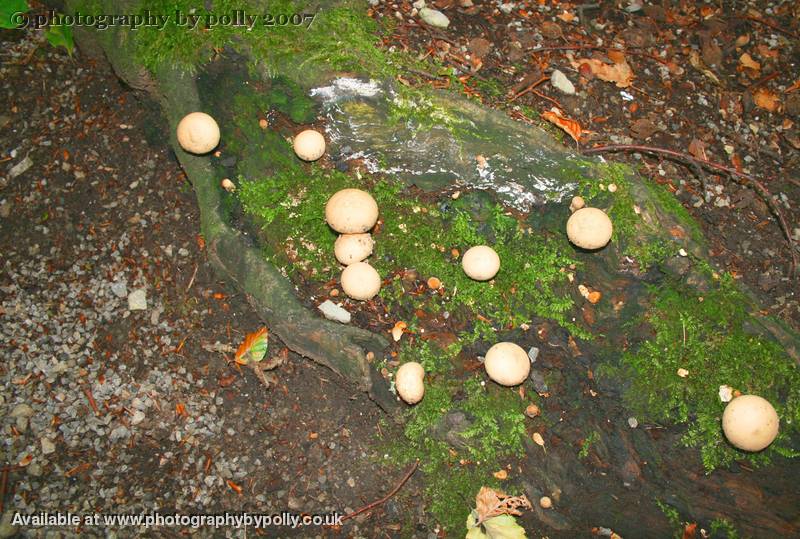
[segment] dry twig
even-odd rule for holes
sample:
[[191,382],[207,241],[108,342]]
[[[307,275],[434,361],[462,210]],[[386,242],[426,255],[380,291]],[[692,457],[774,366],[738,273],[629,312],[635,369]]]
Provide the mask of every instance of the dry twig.
[[752,185],[769,206],[778,221],[789,247],[791,259],[791,267],[790,276],[797,277],[797,262],[796,244],[783,213],[764,184],[751,175],[740,172],[733,168],[717,163],[695,157],[689,154],[667,149],[648,146],[619,144],[621,145],[608,145],[585,149],[582,153],[589,154],[623,151],[662,154],[679,160],[725,173],[731,177],[740,179]]
[[352,512],[342,517],[341,522],[351,519],[360,514],[373,509],[383,504],[396,494],[410,478],[416,470],[419,464],[419,460],[417,460],[410,468],[399,482],[386,496]]

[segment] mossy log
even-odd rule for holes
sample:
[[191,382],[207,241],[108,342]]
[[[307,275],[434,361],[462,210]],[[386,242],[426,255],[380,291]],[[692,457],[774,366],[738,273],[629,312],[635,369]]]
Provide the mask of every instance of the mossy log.
[[[385,410],[395,409],[396,402],[385,381],[370,364],[367,358],[370,351],[377,355],[389,344],[382,336],[354,326],[347,326],[324,319],[302,305],[295,295],[292,285],[275,266],[264,260],[261,250],[247,237],[224,219],[218,183],[208,157],[189,154],[178,145],[174,129],[170,129],[169,142],[194,188],[201,216],[201,231],[205,239],[208,258],[219,274],[247,295],[249,301],[267,325],[291,350],[325,366],[367,392],[373,400]],[[159,103],[169,126],[175,126],[184,115],[202,108],[193,76],[177,68],[164,66],[156,73],[150,73],[134,60],[130,31],[114,28],[102,33],[82,31],[78,35],[78,43],[87,54],[104,53],[118,76],[132,88],[145,92]],[[128,9],[133,9],[136,3],[126,2]],[[117,3],[115,10],[125,10]]]

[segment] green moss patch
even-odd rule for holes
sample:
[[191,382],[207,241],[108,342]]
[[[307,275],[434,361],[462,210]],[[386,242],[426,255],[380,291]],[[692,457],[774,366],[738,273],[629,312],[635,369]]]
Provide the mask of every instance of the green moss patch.
[[[688,447],[699,447],[706,470],[727,465],[738,459],[744,459],[755,465],[767,463],[772,455],[799,456],[791,446],[789,437],[797,433],[800,420],[800,374],[796,365],[778,344],[747,331],[748,314],[746,302],[741,292],[737,291],[732,278],[724,275],[709,292],[701,294],[678,282],[666,283],[651,290],[656,299],[641,321],[652,330],[653,337],[623,355],[616,373],[624,380],[630,380],[631,384],[626,393],[626,402],[635,411],[648,420],[687,426],[681,442]],[[775,408],[781,420],[781,433],[769,448],[759,453],[749,453],[738,450],[727,442],[721,428],[721,416],[725,407],[719,396],[720,385],[727,385],[746,394],[757,394],[769,400]],[[689,374],[683,378],[677,374],[678,369],[686,369]]]
[[[429,511],[445,529],[448,536],[461,534],[475,496],[482,485],[509,490],[491,474],[504,468],[524,452],[523,441],[526,435],[524,410],[526,405],[515,390],[483,382],[481,376],[471,376],[465,381],[454,379],[451,372],[427,375],[425,399],[407,411],[403,439],[389,443],[387,453],[393,461],[404,464],[420,458],[420,467],[426,477],[426,505]],[[455,447],[432,434],[444,416],[453,409],[464,412],[470,420],[470,426],[460,434],[465,444]],[[442,356],[433,363],[452,365],[455,351],[429,350]]]

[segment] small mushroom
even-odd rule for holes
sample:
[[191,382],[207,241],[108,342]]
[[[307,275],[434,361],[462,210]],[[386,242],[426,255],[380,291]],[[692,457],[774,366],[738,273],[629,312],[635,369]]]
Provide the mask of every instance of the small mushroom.
[[378,207],[373,197],[367,192],[357,189],[351,188],[337,191],[328,201],[325,208],[325,218],[330,227],[341,234],[358,234],[367,232],[374,226],[378,218]]
[[362,261],[371,255],[374,247],[374,241],[369,233],[363,233],[359,234],[341,234],[334,243],[334,253],[337,260],[344,265],[348,265]]
[[540,506],[544,509],[548,509],[552,507],[552,500],[547,496],[542,496],[539,501]]
[[497,383],[506,386],[515,386],[524,382],[530,371],[530,361],[528,356],[524,349],[514,343],[508,342],[500,342],[491,347],[486,354],[484,364],[487,373],[490,378]]
[[585,202],[583,198],[579,196],[574,196],[569,206],[570,212],[574,213],[576,211],[583,208],[585,206]]
[[484,245],[472,247],[465,252],[462,261],[462,267],[467,276],[478,281],[484,281],[492,279],[500,269],[500,259],[497,253],[491,247]]
[[228,178],[224,178],[221,182],[221,187],[227,191],[228,192],[233,192],[237,189],[236,188],[235,184]]
[[342,273],[341,278],[341,286],[345,293],[350,297],[357,300],[368,300],[375,296],[379,291],[381,286],[381,279],[377,271],[366,262],[357,262],[346,267]]
[[402,400],[409,404],[416,404],[423,398],[424,392],[424,369],[418,362],[407,362],[400,366],[396,374],[395,381],[395,387]]
[[610,241],[613,231],[613,227],[611,221],[605,212],[597,208],[585,207],[574,212],[567,221],[566,229],[569,240],[575,245],[581,248],[591,250],[602,248]]
[[323,135],[317,131],[313,130],[305,130],[294,137],[293,144],[293,149],[299,158],[306,161],[314,161],[318,159],[325,153],[326,145]]
[[201,112],[193,112],[183,117],[179,123],[176,130],[176,136],[181,147],[186,151],[195,154],[205,154],[211,151],[219,144],[220,138],[220,130],[216,121],[208,114]]
[[779,418],[773,406],[764,398],[754,395],[742,395],[731,400],[727,405],[723,414],[722,421],[723,431],[730,443],[742,450],[754,452],[761,451],[771,444],[778,434],[779,428]]

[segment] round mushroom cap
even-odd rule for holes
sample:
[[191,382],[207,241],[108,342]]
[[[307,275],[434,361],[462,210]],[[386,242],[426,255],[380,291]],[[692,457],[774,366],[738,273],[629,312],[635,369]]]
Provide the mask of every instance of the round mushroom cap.
[[298,157],[306,161],[314,161],[318,159],[325,153],[326,143],[322,134],[317,131],[308,129],[303,131],[294,137],[293,144],[293,148]]
[[374,226],[378,218],[378,207],[376,202],[370,194],[358,189],[349,188],[338,191],[328,201],[325,208],[325,218],[327,223],[336,231],[343,234],[355,234],[367,232]]
[[408,404],[415,404],[421,400],[424,394],[424,369],[418,362],[409,362],[400,366],[395,377],[395,387],[399,396]]
[[487,373],[490,378],[497,383],[506,386],[515,386],[520,384],[525,381],[530,371],[530,360],[525,350],[516,344],[511,342],[500,342],[491,347],[486,354],[484,364]]
[[740,449],[753,452],[760,451],[770,445],[777,435],[779,430],[779,418],[771,403],[759,396],[753,395],[742,395],[730,401],[725,408],[722,419],[723,432],[732,445]]
[[374,247],[374,241],[369,233],[363,233],[361,234],[343,234],[338,237],[334,245],[334,253],[336,258],[341,264],[348,265],[362,261],[371,255]]
[[575,245],[582,248],[590,250],[602,248],[610,241],[613,231],[612,223],[606,213],[598,208],[585,207],[575,211],[570,217],[567,222],[566,229],[569,240]]
[[584,207],[585,207],[585,203],[584,199],[580,196],[575,196],[572,200],[569,207],[570,211],[574,212]]
[[491,279],[496,275],[500,268],[500,259],[497,253],[490,246],[481,245],[472,247],[465,252],[462,259],[462,267],[467,276],[478,281],[485,281]]
[[196,154],[204,154],[209,152],[215,148],[219,143],[220,139],[220,130],[218,125],[214,119],[208,114],[201,112],[192,112],[182,118],[177,127],[176,134],[179,143],[185,151]]
[[346,267],[342,273],[341,278],[341,286],[345,293],[350,297],[357,300],[368,300],[375,296],[379,291],[381,286],[381,279],[378,273],[372,266],[365,262],[356,262]]

